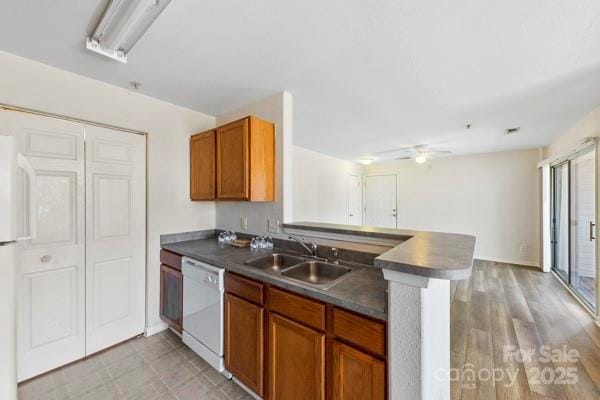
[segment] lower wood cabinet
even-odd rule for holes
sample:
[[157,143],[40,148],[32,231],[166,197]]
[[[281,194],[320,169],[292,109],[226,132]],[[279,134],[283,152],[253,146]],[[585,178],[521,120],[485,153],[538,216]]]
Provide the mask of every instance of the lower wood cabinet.
[[181,333],[183,320],[183,277],[181,271],[161,263],[160,272],[160,313],[161,319],[171,326],[174,329]]
[[261,397],[270,400],[321,400],[325,399],[348,400],[385,400],[387,391],[385,354],[386,342],[384,322],[371,319],[337,307],[283,290],[231,273],[225,273],[225,362],[227,370]]
[[301,400],[310,399],[318,400],[325,398],[325,334],[289,320],[271,312],[269,317],[268,375],[269,399]]
[[384,400],[386,387],[385,382],[385,363],[378,359],[363,352],[335,340],[333,343],[333,400]]
[[247,386],[260,396],[264,394],[264,320],[263,308],[226,292],[225,297],[225,365],[226,369]]

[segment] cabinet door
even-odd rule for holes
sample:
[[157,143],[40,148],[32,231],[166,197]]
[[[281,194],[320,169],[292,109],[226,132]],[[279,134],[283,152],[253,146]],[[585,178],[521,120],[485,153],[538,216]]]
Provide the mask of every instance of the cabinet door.
[[227,293],[225,297],[225,363],[226,369],[258,395],[263,396],[263,385],[264,365],[263,350],[264,332],[263,308]]
[[345,345],[337,341],[334,341],[333,348],[333,381],[334,400],[381,400],[385,399],[385,363],[367,354]]
[[248,118],[242,120],[233,122],[217,129],[217,199],[234,199],[247,200],[249,197],[249,143]]
[[268,353],[269,361],[268,373],[269,399],[274,400],[278,399],[293,400],[311,400],[324,399],[325,386],[324,382],[325,370],[324,354],[325,350],[325,335],[319,332],[272,313],[269,313],[269,349]]
[[163,264],[161,265],[160,294],[160,315],[162,319],[175,329],[180,332],[182,331],[183,301],[183,281],[182,272]]
[[216,178],[215,174],[216,156],[215,142],[216,132],[212,130],[201,134],[191,136],[190,141],[190,196],[191,200],[211,200],[215,199],[215,188]]

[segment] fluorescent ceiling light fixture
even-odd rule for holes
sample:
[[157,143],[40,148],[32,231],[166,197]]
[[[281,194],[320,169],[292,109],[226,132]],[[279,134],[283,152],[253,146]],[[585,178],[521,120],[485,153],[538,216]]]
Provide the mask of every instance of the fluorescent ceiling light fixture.
[[424,155],[417,155],[415,158],[415,162],[419,164],[422,164],[426,162],[427,160],[426,156]]
[[126,63],[129,52],[160,14],[168,5],[171,0],[111,0],[93,33],[86,41],[86,48],[115,60]]
[[363,164],[363,165],[367,165],[371,164],[374,160],[374,158],[370,157],[364,157],[360,159],[359,162]]

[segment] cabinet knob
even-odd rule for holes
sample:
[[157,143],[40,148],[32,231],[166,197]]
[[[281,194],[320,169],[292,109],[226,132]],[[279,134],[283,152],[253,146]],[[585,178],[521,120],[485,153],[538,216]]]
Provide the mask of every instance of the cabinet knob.
[[46,263],[51,261],[52,257],[49,255],[46,255],[42,256],[40,261],[43,263]]

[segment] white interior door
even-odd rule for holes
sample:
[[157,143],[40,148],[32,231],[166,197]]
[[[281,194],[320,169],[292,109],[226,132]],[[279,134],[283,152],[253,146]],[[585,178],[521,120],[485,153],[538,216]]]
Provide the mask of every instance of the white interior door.
[[349,198],[348,205],[348,223],[351,225],[362,225],[362,190],[361,177],[354,175],[349,175],[348,188]]
[[[37,239],[19,243],[17,255],[17,305],[18,381],[24,380],[80,358],[85,355],[84,262],[84,128],[81,124],[45,117],[10,111],[0,111],[0,127],[4,133],[17,137],[18,151],[25,155],[35,171],[36,179],[36,197]],[[26,220],[29,195],[24,175],[20,183],[20,226],[29,226]]]
[[145,136],[120,132],[105,128],[91,126],[86,128],[86,316],[86,353],[90,354],[142,333],[145,325],[145,145]]
[[391,228],[396,228],[397,224],[396,179],[396,175],[376,175],[365,177],[365,225],[369,226]]

